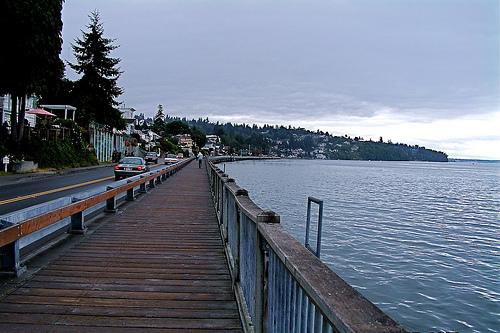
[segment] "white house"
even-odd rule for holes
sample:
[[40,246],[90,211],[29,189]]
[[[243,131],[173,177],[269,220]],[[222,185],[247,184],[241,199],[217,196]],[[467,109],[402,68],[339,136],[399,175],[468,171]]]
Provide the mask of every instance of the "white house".
[[68,119],[75,121],[76,112],[77,108],[73,106],[69,105],[51,105],[43,104],[45,105],[41,105],[41,107],[57,115],[59,118]]
[[120,108],[119,111],[121,112],[121,116],[126,122],[126,133],[130,135],[130,134],[134,133],[136,122],[136,120],[134,116],[134,112],[137,111],[133,108]]
[[221,142],[220,137],[216,135],[206,135],[207,144],[217,144]]
[[[12,104],[11,96],[8,94],[0,95],[0,115],[1,125],[6,121],[10,128],[10,120]],[[27,97],[26,104],[26,110],[31,109],[36,107],[38,100],[35,96]],[[36,125],[36,115],[26,114],[25,118],[32,127]]]

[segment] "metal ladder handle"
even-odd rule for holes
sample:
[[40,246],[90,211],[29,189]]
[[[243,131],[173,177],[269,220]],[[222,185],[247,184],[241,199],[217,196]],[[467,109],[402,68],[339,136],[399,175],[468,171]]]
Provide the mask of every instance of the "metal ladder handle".
[[[308,249],[320,259],[321,245],[322,228],[323,212],[323,200],[318,199],[314,197],[308,196],[307,215],[306,226],[305,247]],[[309,243],[311,212],[311,201],[319,205],[318,228],[317,233],[316,252],[311,248]]]

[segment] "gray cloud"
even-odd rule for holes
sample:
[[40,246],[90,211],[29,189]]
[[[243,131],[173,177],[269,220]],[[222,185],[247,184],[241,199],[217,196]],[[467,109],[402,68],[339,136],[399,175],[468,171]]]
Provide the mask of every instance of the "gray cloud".
[[301,119],[305,122],[321,120],[326,123],[341,116],[369,118],[386,111],[402,120],[428,123],[437,120],[484,114],[500,110],[500,54],[498,44],[500,39],[499,2],[486,0],[422,0],[394,1],[388,0],[326,1],[312,0],[268,1],[220,1],[147,0],[121,1],[74,0],[66,2],[64,7],[63,56],[67,61],[72,59],[69,43],[78,36],[88,20],[86,15],[95,8],[100,9],[106,34],[116,39],[120,46],[115,52],[122,60],[123,75],[120,82],[126,91],[122,98],[126,103],[151,116],[159,103],[166,105],[171,112],[179,116],[245,120],[273,123]]

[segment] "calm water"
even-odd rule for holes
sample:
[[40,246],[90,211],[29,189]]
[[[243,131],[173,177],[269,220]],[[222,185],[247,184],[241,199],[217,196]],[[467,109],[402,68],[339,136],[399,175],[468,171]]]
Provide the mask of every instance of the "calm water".
[[226,172],[237,180],[238,184],[248,190],[252,199],[263,208],[271,209],[282,215],[282,224],[303,244],[307,196],[315,196],[325,201],[324,216],[322,258],[329,266],[364,295],[409,330],[424,332],[441,330],[464,332],[500,332],[500,164],[345,161],[328,161],[279,160],[275,161],[247,161],[225,164]]

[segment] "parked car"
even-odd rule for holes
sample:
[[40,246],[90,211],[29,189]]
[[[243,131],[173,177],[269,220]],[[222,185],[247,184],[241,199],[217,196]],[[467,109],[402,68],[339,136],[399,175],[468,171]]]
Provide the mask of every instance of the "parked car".
[[184,157],[183,153],[178,153],[176,157],[177,157],[178,160],[180,160],[184,159]]
[[145,156],[145,161],[148,162],[154,163],[158,163],[158,158],[159,158],[157,153],[155,152],[147,152]]
[[167,154],[165,157],[164,163],[167,165],[168,164],[173,164],[178,162],[179,161],[176,156],[177,155],[171,154]]
[[144,159],[140,157],[126,157],[120,160],[118,164],[114,166],[114,170],[115,180],[118,180],[123,177],[133,176],[139,174],[146,172],[150,170],[146,163]]

